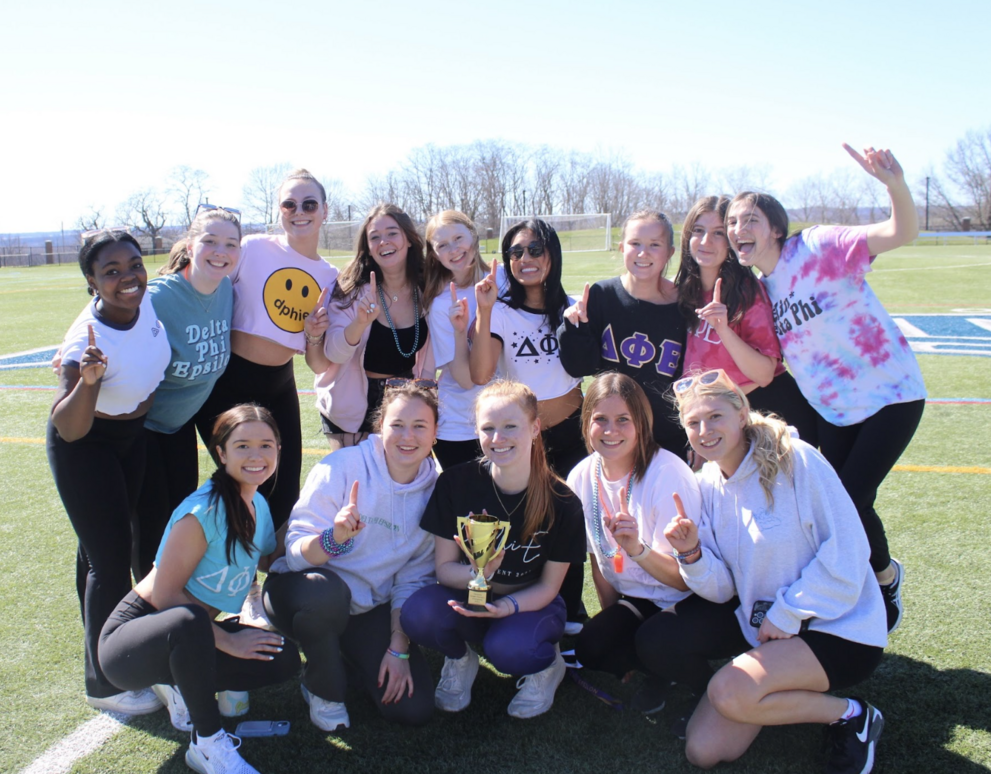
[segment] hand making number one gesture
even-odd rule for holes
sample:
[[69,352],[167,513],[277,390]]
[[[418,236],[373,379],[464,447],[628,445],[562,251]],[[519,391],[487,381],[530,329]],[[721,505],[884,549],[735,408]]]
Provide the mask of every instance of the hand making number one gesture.
[[449,317],[456,333],[462,334],[467,330],[468,322],[468,303],[467,299],[458,299],[456,290],[456,284],[452,281],[450,284],[451,306],[449,310]]
[[712,301],[706,305],[701,309],[695,310],[700,318],[706,322],[719,334],[723,331],[728,323],[727,307],[721,302],[721,294],[722,278],[717,278],[714,286]]
[[877,179],[886,186],[904,180],[904,171],[889,149],[876,150],[872,147],[865,148],[863,157],[847,143],[843,143],[843,147],[847,152],[868,174]]
[[664,534],[671,546],[679,553],[687,553],[695,549],[699,544],[698,526],[685,513],[684,506],[679,494],[674,493],[673,498],[676,510],[676,514],[664,529]]
[[590,284],[586,282],[581,299],[570,306],[566,309],[563,315],[565,319],[573,325],[577,326],[581,323],[588,323],[587,308],[590,288]]
[[368,327],[379,315],[376,273],[372,270],[369,281],[365,286],[357,303],[359,304],[358,320],[362,325]]
[[475,294],[478,307],[482,309],[491,309],[494,305],[498,296],[498,289],[496,276],[497,266],[497,262],[493,259],[491,270],[485,277],[475,285]]
[[319,296],[311,312],[306,318],[304,322],[304,332],[311,339],[315,340],[321,338],[326,332],[329,326],[329,318],[326,303],[330,292],[329,287],[324,287]]
[[358,510],[358,499],[359,483],[356,479],[351,486],[348,504],[343,507],[335,516],[333,534],[335,541],[341,545],[358,534],[365,526]]
[[92,325],[88,325],[88,345],[79,366],[80,378],[87,385],[92,386],[99,382],[103,377],[107,369],[108,359],[96,345],[95,331]]

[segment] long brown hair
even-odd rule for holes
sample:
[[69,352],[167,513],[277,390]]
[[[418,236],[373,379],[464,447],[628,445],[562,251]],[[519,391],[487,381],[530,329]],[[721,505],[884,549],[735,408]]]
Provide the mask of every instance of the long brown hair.
[[433,238],[437,229],[449,225],[462,225],[468,230],[473,239],[471,260],[473,269],[471,283],[480,282],[490,269],[481,258],[479,248],[479,238],[475,224],[467,215],[455,210],[446,210],[432,216],[426,225],[425,231],[426,253],[425,259],[424,306],[428,305],[444,291],[454,279],[452,272],[441,263],[433,245]]
[[[409,245],[406,260],[406,278],[411,288],[422,293],[424,288],[424,243],[409,215],[396,205],[389,203],[381,203],[372,208],[363,222],[356,241],[355,256],[339,274],[333,293],[333,298],[341,303],[342,307],[347,308],[353,304],[361,287],[370,282],[370,273],[378,267],[371,254],[367,231],[372,221],[381,216],[390,216],[404,233]],[[381,274],[376,278],[381,284]]]
[[[731,201],[725,196],[708,196],[697,200],[686,216],[681,234],[681,254],[680,265],[674,282],[678,290],[678,306],[690,332],[697,331],[700,320],[695,310],[703,306],[703,291],[700,266],[691,254],[690,244],[692,232],[699,218],[707,212],[713,212],[724,222]],[[727,319],[730,324],[738,322],[750,308],[762,291],[759,283],[751,269],[740,264],[727,238],[727,257],[719,268],[719,277],[722,281],[721,300],[727,307]]]
[[617,372],[605,372],[596,377],[590,385],[584,397],[581,414],[582,435],[589,454],[593,451],[590,439],[590,428],[598,404],[603,400],[613,396],[621,398],[626,405],[636,432],[636,441],[633,472],[635,481],[640,482],[659,448],[653,436],[653,416],[651,407],[645,393],[638,383],[628,376]]
[[263,422],[272,430],[277,446],[281,443],[278,427],[273,416],[266,408],[253,404],[240,404],[226,411],[216,418],[208,444],[208,450],[218,468],[211,477],[212,487],[209,504],[216,508],[222,502],[226,514],[227,528],[225,547],[227,561],[232,564],[236,544],[240,544],[243,550],[249,553],[256,550],[253,540],[255,529],[255,519],[241,495],[240,485],[228,472],[220,457],[220,449],[225,449],[228,441],[238,426],[252,422]]
[[195,239],[205,232],[207,224],[212,221],[224,221],[233,223],[236,227],[239,242],[242,236],[241,226],[238,218],[229,211],[218,208],[217,209],[201,210],[194,218],[186,234],[174,244],[170,251],[168,262],[157,272],[161,275],[175,274],[181,271],[190,264],[192,258],[189,247]]
[[[531,454],[531,466],[526,491],[526,502],[521,540],[527,541],[542,527],[549,530],[554,524],[554,498],[560,498],[554,487],[565,483],[548,465],[541,433],[534,438]],[[475,413],[477,417],[479,407],[484,401],[492,399],[507,399],[519,406],[531,424],[538,419],[538,404],[536,396],[530,388],[522,383],[509,380],[495,380],[482,389],[475,399]]]

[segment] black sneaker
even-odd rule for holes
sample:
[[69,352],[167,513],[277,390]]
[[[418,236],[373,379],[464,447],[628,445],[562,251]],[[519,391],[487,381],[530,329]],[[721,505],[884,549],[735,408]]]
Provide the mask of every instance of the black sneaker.
[[630,702],[630,708],[646,715],[654,714],[664,709],[670,681],[657,677],[647,677],[637,690]]
[[884,724],[883,717],[879,710],[862,700],[856,699],[862,706],[862,713],[854,718],[836,722],[826,727],[828,753],[825,774],[866,774],[873,769],[876,746]]
[[900,626],[904,612],[901,595],[901,585],[904,578],[904,566],[897,560],[891,557],[891,565],[895,570],[896,575],[892,583],[880,586],[887,616],[888,634],[892,633]]

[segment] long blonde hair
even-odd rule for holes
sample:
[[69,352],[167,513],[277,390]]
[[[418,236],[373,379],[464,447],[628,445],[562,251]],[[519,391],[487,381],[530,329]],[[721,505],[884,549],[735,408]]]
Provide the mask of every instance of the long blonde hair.
[[720,381],[708,385],[697,383],[677,397],[680,418],[683,428],[685,415],[700,399],[710,397],[726,400],[737,412],[747,411],[747,422],[743,429],[744,437],[750,448],[752,459],[758,472],[760,484],[770,507],[774,505],[773,490],[774,484],[779,474],[792,478],[794,460],[791,438],[787,424],[775,414],[764,414],[751,410],[747,397],[738,387],[731,389]]
[[425,274],[424,305],[428,305],[443,292],[454,278],[452,272],[441,263],[433,246],[433,238],[437,229],[450,225],[462,225],[468,230],[473,239],[472,250],[473,254],[471,258],[473,270],[470,282],[473,284],[481,281],[491,268],[481,259],[479,248],[479,238],[475,224],[467,215],[455,210],[446,210],[432,216],[425,226]]
[[[531,466],[526,491],[526,505],[521,539],[526,542],[542,527],[549,530],[554,522],[554,499],[559,496],[555,491],[555,485],[563,485],[563,481],[551,468],[548,463],[541,434],[539,432],[534,439],[531,454]],[[495,380],[482,389],[475,399],[475,412],[477,417],[479,406],[486,400],[503,398],[511,401],[521,408],[531,425],[538,417],[538,405],[536,396],[531,389],[522,383],[509,380]]]
[[180,272],[190,264],[192,258],[190,248],[195,239],[205,232],[207,224],[213,221],[224,221],[233,223],[237,230],[239,243],[242,235],[241,223],[235,214],[217,207],[216,209],[202,209],[194,218],[186,234],[174,244],[170,251],[169,258],[166,264],[160,268],[158,274],[163,275],[172,274]]

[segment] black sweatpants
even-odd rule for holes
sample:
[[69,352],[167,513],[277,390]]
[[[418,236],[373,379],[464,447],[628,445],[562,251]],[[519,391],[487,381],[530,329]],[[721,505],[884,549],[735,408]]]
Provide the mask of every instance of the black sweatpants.
[[409,664],[414,688],[412,698],[405,693],[398,702],[386,705],[381,702],[386,686],[378,687],[378,672],[391,640],[391,612],[389,603],[380,605],[365,613],[350,615],[351,592],[345,582],[334,572],[325,568],[313,568],[306,571],[269,574],[263,589],[263,602],[270,619],[283,635],[296,641],[307,658],[302,682],[312,694],[328,701],[344,702],[347,684],[345,661],[355,668],[362,688],[371,698],[383,718],[403,725],[420,726],[430,720],[434,705],[434,685],[427,662],[419,647],[411,643]]
[[834,468],[857,509],[871,548],[870,564],[875,573],[883,572],[889,565],[891,559],[884,527],[874,507],[879,487],[909,444],[921,420],[925,405],[923,400],[886,406],[872,416],[860,423],[844,427],[837,426],[819,416],[819,438],[822,454]]
[[119,601],[131,588],[131,574],[139,574],[139,568],[131,564],[136,553],[132,525],[145,468],[145,440],[142,432],[144,417],[124,420],[95,418],[91,430],[82,438],[72,442],[64,442],[49,419],[46,432],[46,451],[57,489],[78,540],[76,563],[76,583],[84,629],[85,654],[84,663],[86,692],[89,697],[105,698],[121,691],[103,675],[98,660],[98,646],[101,629]]
[[788,424],[795,427],[801,439],[815,448],[819,447],[818,432],[818,424],[821,418],[802,393],[793,376],[787,371],[774,378],[769,385],[752,390],[747,396],[752,409],[766,413],[772,412],[778,415]]
[[640,627],[661,611],[652,601],[624,596],[615,603],[604,609],[586,622],[575,643],[575,650],[578,661],[586,668],[610,673],[617,677],[622,677],[633,669],[645,671],[636,653],[636,634]]
[[[299,673],[300,659],[297,649],[290,643],[270,660],[242,659],[216,649],[212,619],[201,605],[191,604],[158,610],[132,590],[116,607],[103,629],[100,641],[100,663],[108,677],[122,690],[135,690],[159,683],[176,686],[182,695],[198,736],[211,736],[221,729],[221,722],[215,693],[224,690],[247,691],[291,679]],[[230,619],[216,624],[230,633],[249,628]]]
[[273,415],[281,434],[281,448],[277,473],[258,489],[268,500],[276,532],[287,520],[299,497],[302,451],[299,398],[297,393],[292,360],[281,366],[262,366],[233,354],[227,368],[217,381],[209,398],[196,416],[196,424],[204,443],[208,443],[216,417],[234,406],[245,403],[255,403],[268,409]]

